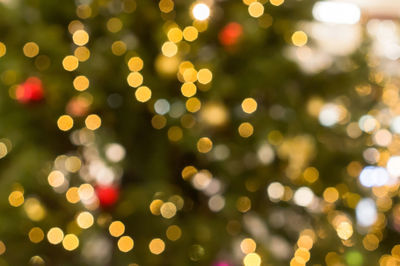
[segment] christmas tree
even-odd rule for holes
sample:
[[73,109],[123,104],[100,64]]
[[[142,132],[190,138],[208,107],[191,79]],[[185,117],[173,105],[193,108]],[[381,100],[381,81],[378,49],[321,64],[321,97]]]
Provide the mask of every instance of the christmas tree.
[[400,228],[400,207],[398,203],[400,167],[400,112],[398,66],[400,56],[394,3],[386,9],[337,1],[286,1],[282,0],[200,1],[79,0],[75,1],[3,0],[0,4],[0,87],[0,180],[1,184],[0,265],[130,265],[211,265],[215,266],[304,265],[400,265],[400,245],[397,239]]

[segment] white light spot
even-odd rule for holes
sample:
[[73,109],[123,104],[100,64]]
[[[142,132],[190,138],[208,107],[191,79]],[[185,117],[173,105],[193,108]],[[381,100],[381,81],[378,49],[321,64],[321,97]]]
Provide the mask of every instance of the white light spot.
[[199,3],[194,6],[192,10],[192,13],[195,19],[202,21],[207,19],[210,15],[210,9],[207,5],[203,3]]
[[322,1],[315,3],[312,12],[315,19],[322,22],[337,24],[355,24],[359,22],[361,16],[361,12],[359,7],[352,3],[336,1]]
[[164,99],[160,99],[156,101],[154,105],[155,112],[161,115],[163,115],[169,112],[170,108],[170,105],[168,101]]
[[306,187],[301,187],[295,192],[294,197],[294,201],[297,205],[305,207],[310,205],[312,202],[314,198],[314,194],[310,188]]
[[372,199],[368,198],[364,198],[357,204],[356,209],[356,216],[358,224],[362,226],[367,227],[373,225],[377,219],[377,212],[376,208],[375,203]]
[[283,186],[283,185],[278,182],[273,182],[268,186],[267,191],[269,197],[271,201],[276,202],[277,202],[282,199],[283,195],[284,197],[284,192],[285,190]]
[[366,187],[381,186],[386,185],[389,180],[389,175],[385,168],[382,167],[368,166],[361,171],[359,178],[361,184]]
[[328,103],[330,104],[325,104],[321,109],[320,113],[319,114],[319,120],[322,125],[328,127],[330,127],[334,125],[338,122],[339,122],[340,116],[340,109],[337,105]]
[[391,176],[395,177],[399,177],[400,175],[400,156],[391,156],[388,161],[386,166],[387,170]]

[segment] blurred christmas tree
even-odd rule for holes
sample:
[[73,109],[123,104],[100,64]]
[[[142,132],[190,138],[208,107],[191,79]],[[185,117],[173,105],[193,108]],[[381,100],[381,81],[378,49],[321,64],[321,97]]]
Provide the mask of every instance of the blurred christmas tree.
[[334,1],[286,1],[282,0],[202,1],[77,0],[73,1],[1,0],[0,5],[0,94],[0,180],[1,184],[0,265],[174,265],[252,266],[267,265],[400,265],[400,247],[397,238],[400,227],[400,206],[397,202],[400,171],[400,112],[398,68],[397,60],[400,56],[399,26],[379,9],[364,4],[363,14],[356,4]]

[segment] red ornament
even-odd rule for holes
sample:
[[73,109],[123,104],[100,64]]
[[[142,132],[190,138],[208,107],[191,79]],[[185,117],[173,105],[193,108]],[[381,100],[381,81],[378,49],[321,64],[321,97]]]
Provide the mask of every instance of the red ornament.
[[229,23],[220,31],[219,36],[220,43],[225,46],[232,46],[237,44],[241,36],[242,36],[243,30],[242,26],[238,23],[234,22],[230,22],[232,23]]
[[29,77],[26,81],[18,86],[16,92],[16,98],[20,103],[24,103],[37,102],[43,99],[44,95],[44,90],[42,85],[42,81],[39,78],[35,77]]
[[119,197],[119,190],[117,187],[113,186],[99,186],[97,187],[96,188],[96,194],[99,200],[100,204],[101,207],[106,208],[113,206],[117,201]]

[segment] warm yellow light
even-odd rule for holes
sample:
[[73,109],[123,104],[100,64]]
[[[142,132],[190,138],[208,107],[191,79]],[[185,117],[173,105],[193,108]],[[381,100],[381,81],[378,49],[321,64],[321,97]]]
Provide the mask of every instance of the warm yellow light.
[[163,44],[161,50],[164,56],[171,57],[175,56],[176,55],[178,51],[178,47],[177,46],[174,42],[168,41]]
[[241,251],[245,254],[247,254],[255,252],[256,248],[256,243],[253,239],[249,238],[246,238],[242,240],[240,245]]
[[82,212],[77,216],[76,221],[79,227],[83,229],[85,229],[89,228],[93,225],[94,221],[93,215],[90,213],[86,211],[85,211],[83,212]]
[[185,27],[185,29],[183,31],[183,36],[185,40],[191,42],[197,39],[198,35],[198,31],[195,27],[191,26],[187,26],[189,27]]
[[249,11],[250,16],[257,18],[263,15],[264,13],[264,6],[259,2],[253,2],[249,5],[248,9],[248,13]]
[[41,228],[37,227],[35,227],[30,230],[28,235],[31,242],[36,243],[38,243],[42,241],[44,237],[44,234]]
[[244,138],[247,138],[253,135],[254,130],[253,125],[247,122],[243,122],[245,123],[241,123],[238,129],[239,135]]
[[201,103],[199,99],[195,97],[192,97],[187,100],[185,105],[187,110],[192,113],[194,113],[200,110],[201,107]]
[[111,236],[115,237],[119,237],[124,234],[125,230],[125,225],[120,221],[114,221],[110,224],[109,228],[109,232]]
[[135,95],[136,99],[140,102],[146,102],[151,99],[152,94],[151,90],[146,86],[142,86],[137,89],[136,88]]
[[75,89],[79,91],[83,91],[87,89],[88,89],[89,85],[89,80],[86,76],[80,75],[81,76],[77,76],[73,81],[73,85]]
[[202,84],[207,84],[211,82],[212,78],[212,73],[209,69],[205,68],[201,69],[200,69],[197,74],[197,80]]
[[90,56],[90,51],[87,47],[81,46],[79,47],[77,47],[74,52],[74,56],[78,58],[77,59],[81,62],[84,62],[88,60]]
[[165,202],[167,203],[163,203],[160,209],[160,212],[163,217],[167,219],[169,219],[175,216],[177,210],[175,205],[174,204],[170,202]]
[[95,130],[99,128],[101,125],[101,118],[99,116],[95,114],[90,114],[85,120],[85,124],[87,128],[91,130]]
[[195,174],[198,172],[196,168],[194,166],[188,165],[190,166],[187,166],[182,170],[181,175],[184,180],[188,180],[190,178]]
[[78,30],[74,32],[72,37],[75,44],[79,46],[82,46],[88,43],[89,39],[89,37],[88,33],[84,30]]
[[76,187],[72,187],[67,190],[66,195],[67,201],[74,204],[79,202],[80,200],[79,194],[78,192],[78,188]]
[[244,266],[260,266],[261,264],[261,257],[256,253],[248,253],[243,260]]
[[183,96],[187,97],[191,97],[195,95],[197,91],[197,88],[195,84],[191,82],[185,82],[181,87],[181,92]]
[[182,233],[182,232],[179,226],[175,225],[172,225],[168,227],[166,233],[168,239],[172,241],[176,241],[177,240],[181,237]]
[[24,45],[23,50],[24,55],[31,58],[37,56],[39,52],[39,46],[34,42],[29,42]]
[[59,228],[58,227],[54,227],[50,229],[47,234],[47,238],[49,242],[50,243],[54,245],[61,243],[63,241],[64,235],[63,231]]
[[149,245],[150,252],[156,255],[157,255],[161,254],[164,250],[165,248],[165,244],[163,240],[159,238],[155,238],[157,239],[152,239]]
[[7,48],[6,50],[6,45],[2,42],[0,42],[0,57],[4,56],[6,54]]
[[70,55],[64,58],[62,62],[63,68],[68,71],[73,71],[77,69],[79,65],[79,61],[77,57]]
[[133,249],[134,245],[134,242],[132,238],[128,236],[122,236],[118,241],[118,248],[123,252],[128,252]]
[[115,33],[120,31],[121,30],[123,25],[121,20],[119,18],[115,18],[114,16],[114,18],[110,18],[107,22],[107,28],[110,32]]
[[21,206],[24,202],[24,196],[22,192],[20,191],[15,191],[11,192],[8,198],[10,206],[16,207]]
[[270,3],[275,6],[279,6],[283,4],[284,2],[284,0],[270,0]]
[[132,72],[128,75],[127,79],[128,85],[135,88],[141,86],[143,82],[143,77],[141,73],[137,72]]
[[152,201],[149,207],[150,207],[150,210],[153,215],[159,215],[161,214],[160,211],[161,206],[165,203],[162,200],[158,199]]
[[202,21],[208,19],[210,15],[210,7],[203,3],[197,3],[199,4],[195,4],[192,10],[193,17],[198,20]]
[[24,204],[24,209],[29,219],[30,219],[33,221],[38,221],[42,220],[45,217],[46,213],[46,212],[39,200],[35,198],[30,198],[26,200]]
[[79,240],[77,236],[73,234],[67,234],[64,238],[62,242],[63,248],[69,251],[75,250],[79,245]]
[[175,43],[179,43],[183,38],[183,32],[177,27],[173,27],[168,31],[167,36],[169,40],[170,41]]
[[256,111],[257,109],[257,102],[252,98],[248,98],[244,99],[241,105],[243,111],[246,113],[250,114]]
[[125,42],[121,41],[116,41],[112,44],[111,49],[113,54],[117,56],[121,56],[122,55],[126,52],[127,48]]
[[61,171],[55,170],[56,171],[52,171],[48,176],[48,182],[50,185],[51,186],[57,188],[55,187],[60,187],[64,182],[65,180],[64,175]]
[[57,121],[58,128],[63,131],[67,131],[71,129],[73,126],[73,120],[71,116],[67,115],[61,115]]
[[197,148],[200,153],[207,153],[212,150],[213,145],[212,141],[207,137],[203,137],[199,139],[197,143]]
[[303,46],[307,43],[308,39],[308,38],[305,32],[301,31],[297,31],[295,32],[294,32],[291,38],[294,45],[299,47]]
[[139,57],[131,57],[128,62],[128,66],[129,70],[134,72],[141,71],[143,68],[144,64],[143,60]]

